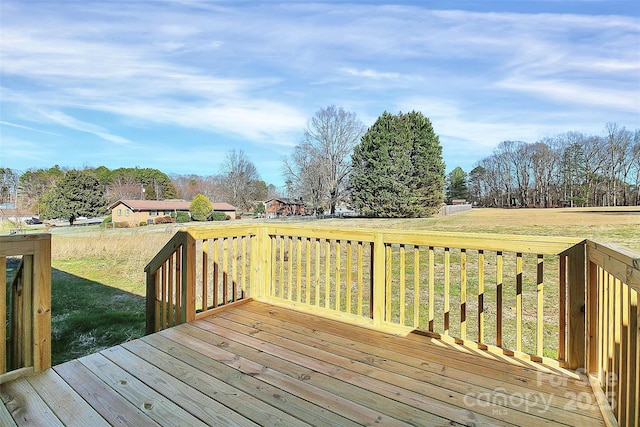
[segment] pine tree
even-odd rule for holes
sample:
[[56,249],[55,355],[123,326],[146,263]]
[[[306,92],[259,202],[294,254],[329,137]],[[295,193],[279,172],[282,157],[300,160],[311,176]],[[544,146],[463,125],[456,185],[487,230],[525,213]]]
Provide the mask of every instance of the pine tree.
[[67,172],[54,188],[48,191],[43,198],[44,210],[41,216],[46,219],[57,218],[68,218],[71,226],[78,216],[94,216],[99,215],[105,212],[107,202],[103,194],[101,185],[97,178],[89,171],[72,170]]
[[466,200],[469,196],[469,192],[467,184],[467,175],[462,168],[457,167],[448,174],[447,180],[447,201],[450,202],[455,199],[462,199]]
[[352,186],[352,203],[363,215],[381,217],[421,217],[430,215],[438,210],[444,199],[444,163],[442,159],[442,148],[429,120],[420,113],[414,111],[407,114],[393,115],[387,112],[383,113],[363,137],[360,144],[356,146],[352,157],[353,169],[350,179]]

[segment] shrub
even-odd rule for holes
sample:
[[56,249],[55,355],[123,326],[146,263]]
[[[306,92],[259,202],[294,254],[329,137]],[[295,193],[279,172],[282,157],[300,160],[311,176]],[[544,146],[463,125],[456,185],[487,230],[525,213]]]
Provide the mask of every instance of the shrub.
[[158,217],[154,219],[154,224],[160,224],[173,223],[174,221],[174,219],[169,216],[164,216],[162,217]]
[[145,221],[140,221],[139,224],[139,226],[146,226],[147,224],[147,222]]
[[189,210],[190,210],[192,219],[196,221],[206,221],[212,211],[212,204],[209,199],[205,196],[201,194],[197,194],[194,198],[190,205]]
[[130,223],[126,222],[117,222],[113,224],[115,224],[115,228],[129,228],[131,227]]
[[105,217],[100,225],[100,227],[109,228],[113,228],[112,217],[113,216],[109,216]]
[[184,223],[189,222],[191,221],[191,217],[188,213],[183,211],[180,211],[176,213],[172,213],[171,216],[177,223]]
[[227,215],[223,212],[217,212],[215,210],[212,214],[211,219],[214,221],[223,221],[229,219]]

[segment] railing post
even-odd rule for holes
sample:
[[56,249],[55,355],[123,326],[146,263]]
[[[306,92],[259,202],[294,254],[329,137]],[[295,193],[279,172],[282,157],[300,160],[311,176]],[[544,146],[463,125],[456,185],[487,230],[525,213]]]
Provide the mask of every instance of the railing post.
[[156,284],[157,282],[157,271],[151,271],[147,270],[146,275],[146,313],[145,317],[146,327],[145,332],[147,335],[156,332],[156,320],[157,312],[156,314],[157,288]]
[[33,303],[32,315],[33,317],[33,331],[32,335],[33,343],[33,361],[34,373],[47,369],[51,367],[51,238],[48,234],[45,239],[39,240],[35,243],[33,270],[33,280],[34,288],[32,293]]
[[[598,266],[593,262],[589,260],[589,256],[587,256],[587,265],[588,264],[586,292],[587,290],[586,303],[586,340],[586,368],[587,372],[594,373],[598,371],[597,349],[598,319],[598,285]],[[587,245],[587,255],[589,252],[589,248]]]
[[274,285],[271,281],[271,271],[274,267],[272,264],[272,243],[267,226],[261,227],[262,235],[260,250],[262,271],[261,280],[259,283],[259,296],[263,297],[270,296],[269,287]]
[[183,244],[182,257],[182,277],[181,302],[182,307],[180,323],[194,322],[196,309],[195,308],[196,268],[196,241],[189,232],[184,232],[185,240]]
[[379,326],[384,322],[385,316],[385,276],[386,272],[385,263],[385,246],[382,232],[377,232],[374,234],[373,245],[371,252],[372,273],[372,293],[371,291],[372,316],[374,324]]
[[568,293],[567,291],[568,327],[567,364],[569,369],[585,368],[585,352],[586,340],[585,315],[586,269],[585,256],[586,246],[585,241],[567,250],[568,260]]
[[270,285],[271,275],[271,241],[268,230],[268,226],[258,226],[256,232],[256,238],[255,245],[251,245],[251,260],[250,264],[252,268],[251,272],[252,276],[250,282],[250,298],[260,299],[268,297],[269,293],[267,290]]

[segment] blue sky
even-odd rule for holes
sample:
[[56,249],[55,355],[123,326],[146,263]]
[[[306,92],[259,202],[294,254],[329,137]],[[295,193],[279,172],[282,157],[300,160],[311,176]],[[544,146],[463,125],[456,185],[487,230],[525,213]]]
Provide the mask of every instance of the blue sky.
[[430,118],[441,142],[448,171],[459,165],[468,172],[502,140],[534,141],[568,131],[601,134],[607,121],[635,130],[640,127],[640,1],[350,1],[161,1],[1,0],[0,5],[0,166],[20,170],[54,166],[152,167],[168,173],[210,175],[219,173],[227,151],[242,148],[267,182],[282,185],[282,160],[299,141],[310,117],[323,106],[335,105],[354,112],[369,127],[381,113],[417,110]]

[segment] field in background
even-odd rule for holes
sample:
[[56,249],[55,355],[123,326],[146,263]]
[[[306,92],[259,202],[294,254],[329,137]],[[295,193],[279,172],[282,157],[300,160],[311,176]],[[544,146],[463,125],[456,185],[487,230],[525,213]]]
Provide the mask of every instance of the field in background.
[[[51,229],[54,274],[52,296],[52,318],[54,364],[76,358],[142,335],[144,331],[145,266],[177,230],[178,226],[157,225],[131,229],[102,229],[95,227],[63,227]],[[567,236],[614,242],[640,251],[640,207],[626,208],[527,209],[475,209],[452,216],[423,219],[345,219],[305,220],[304,223],[332,227],[363,227],[490,233]],[[254,220],[233,221],[236,224]],[[214,223],[222,227],[229,223]]]
[[485,233],[561,236],[585,238],[616,243],[640,251],[640,207],[601,207],[597,208],[526,209],[496,209],[486,208],[476,209],[450,216],[424,219],[368,219],[324,220],[318,224],[330,226],[348,226],[382,228]]

